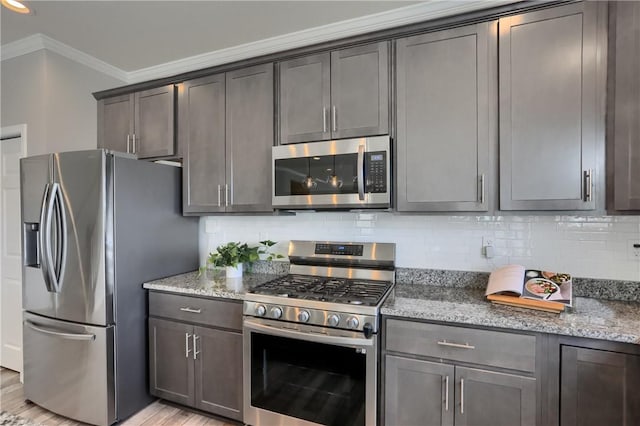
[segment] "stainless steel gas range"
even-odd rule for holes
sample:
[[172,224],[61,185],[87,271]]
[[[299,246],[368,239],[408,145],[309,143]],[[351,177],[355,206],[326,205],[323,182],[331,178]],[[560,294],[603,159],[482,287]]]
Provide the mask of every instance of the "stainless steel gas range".
[[253,426],[274,425],[305,425],[376,426],[377,410],[379,315],[381,305],[393,289],[395,278],[395,243],[348,243],[291,241],[289,249],[290,274],[253,288],[245,297],[243,326],[244,364],[244,422]]

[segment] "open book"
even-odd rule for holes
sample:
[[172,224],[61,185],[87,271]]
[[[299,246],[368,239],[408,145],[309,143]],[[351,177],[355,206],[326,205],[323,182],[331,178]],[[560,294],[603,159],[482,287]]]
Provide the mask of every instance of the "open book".
[[[572,283],[570,274],[527,269],[519,265],[509,265],[500,268],[490,274],[489,280],[485,294],[489,300],[494,302],[502,300],[526,307],[534,307],[548,308],[543,310],[561,311],[566,306],[572,306]],[[527,299],[543,303],[528,303],[517,299]],[[490,297],[494,295],[512,296],[508,299],[500,297]]]

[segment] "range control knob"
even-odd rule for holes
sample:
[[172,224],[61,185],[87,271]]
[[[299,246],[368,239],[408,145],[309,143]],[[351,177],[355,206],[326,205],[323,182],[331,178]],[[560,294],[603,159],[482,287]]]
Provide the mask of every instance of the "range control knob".
[[332,314],[328,316],[327,321],[330,326],[335,327],[339,324],[340,320],[340,317],[336,314]]
[[299,312],[297,317],[298,321],[303,322],[308,322],[310,317],[309,311],[303,310]]
[[282,309],[279,307],[273,307],[270,311],[271,317],[275,319],[277,319],[281,318],[282,314]]
[[266,307],[263,305],[257,305],[254,310],[254,311],[257,316],[264,316],[266,313]]
[[355,317],[350,317],[348,318],[346,323],[348,328],[352,329],[356,329],[358,327],[359,323],[358,319]]

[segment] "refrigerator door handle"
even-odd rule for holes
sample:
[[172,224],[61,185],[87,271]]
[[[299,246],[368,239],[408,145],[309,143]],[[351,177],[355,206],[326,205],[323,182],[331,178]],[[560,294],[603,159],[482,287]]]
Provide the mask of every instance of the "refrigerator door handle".
[[67,229],[66,216],[62,194],[60,187],[58,183],[54,184],[53,192],[54,204],[56,212],[56,258],[55,260],[53,282],[57,293],[60,292],[63,282],[67,257],[67,252],[66,233]]
[[96,336],[94,334],[74,333],[67,333],[51,330],[43,327],[32,322],[27,320],[25,323],[31,329],[41,333],[55,336],[70,340],[83,340],[90,341],[95,340]]
[[40,257],[41,269],[45,283],[48,292],[55,292],[50,277],[50,267],[48,264],[48,260],[51,256],[48,252],[49,249],[47,237],[50,239],[48,226],[47,226],[51,204],[51,186],[48,182],[45,186],[40,215],[40,230],[39,235]]
[[[57,197],[56,195],[59,190],[59,184],[53,182],[50,186],[46,208],[43,235],[44,235],[43,256],[44,263],[43,272],[48,277],[50,292],[59,293],[59,286],[57,281],[55,265],[52,252],[52,223],[55,204]],[[56,239],[60,239],[58,235]],[[59,255],[57,252],[56,257]],[[45,277],[45,283],[47,280]]]

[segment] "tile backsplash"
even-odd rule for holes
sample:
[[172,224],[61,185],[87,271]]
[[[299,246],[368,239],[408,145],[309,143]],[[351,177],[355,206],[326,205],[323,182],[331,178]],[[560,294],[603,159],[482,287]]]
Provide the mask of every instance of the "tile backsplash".
[[[276,251],[286,255],[289,239],[311,240],[396,242],[397,265],[401,267],[474,271],[491,271],[502,265],[516,263],[529,267],[568,272],[576,276],[640,281],[640,257],[635,256],[633,244],[640,243],[640,216],[593,217],[573,216],[433,216],[403,215],[384,212],[361,213],[349,212],[315,212],[284,216],[214,216],[201,218],[200,248],[202,264],[207,253],[220,244],[230,241],[244,241],[252,243],[265,239],[277,241]],[[487,260],[482,251],[483,239],[493,241],[494,257]]]

